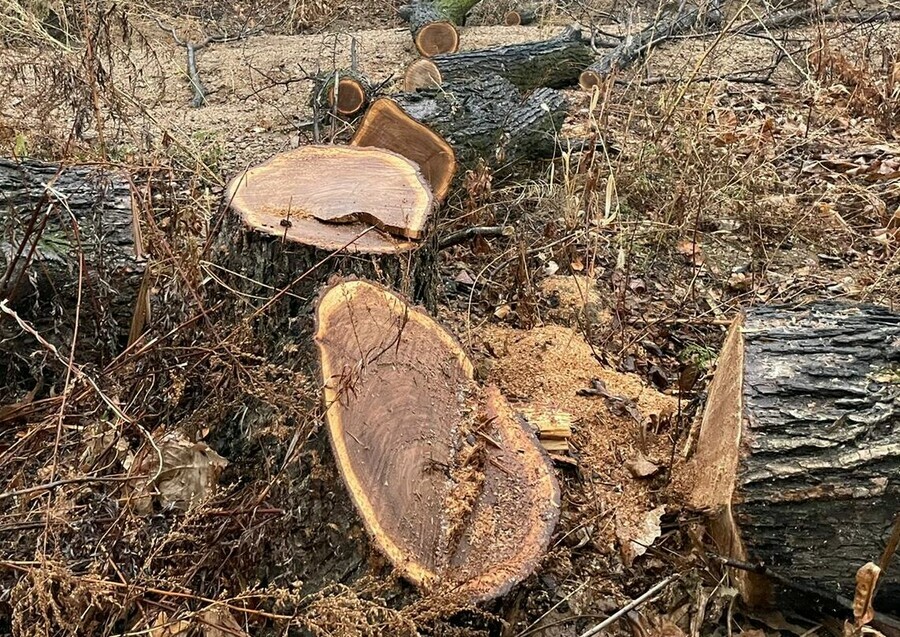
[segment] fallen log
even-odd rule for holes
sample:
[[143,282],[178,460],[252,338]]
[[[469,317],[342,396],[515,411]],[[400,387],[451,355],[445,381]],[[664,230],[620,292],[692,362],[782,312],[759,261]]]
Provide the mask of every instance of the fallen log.
[[466,15],[480,0],[416,0],[410,4],[398,9],[398,14],[409,23],[416,48],[420,54],[426,57],[441,53],[456,52],[459,47],[459,34],[456,26],[464,23]]
[[[831,600],[853,600],[857,570],[868,561],[881,561],[900,502],[900,316],[877,307],[823,303],[800,309],[762,307],[749,311],[732,327],[720,355],[704,414],[693,466],[698,477],[689,497],[693,507],[710,513],[710,532],[721,554],[741,562],[764,565],[765,572],[735,573],[745,599],[756,606],[799,592],[813,592]],[[900,614],[900,571],[891,567],[882,574],[874,607],[879,612]],[[778,575],[775,582],[766,573]]]
[[[370,137],[372,131],[385,130],[384,138],[393,137],[385,147],[410,156],[410,136],[401,126],[389,127],[381,123],[390,118],[396,118],[397,111],[401,111],[414,121],[424,125],[449,143],[459,164],[469,166],[481,157],[496,167],[508,166],[519,161],[552,157],[557,151],[557,136],[565,118],[567,103],[564,96],[552,88],[539,88],[524,99],[514,85],[499,76],[490,75],[457,84],[449,84],[438,89],[399,94],[377,100],[363,118],[356,136]],[[379,104],[388,99],[393,105]]]
[[[145,269],[140,237],[129,181],[120,172],[100,166],[79,166],[67,167],[41,162],[0,159],[0,225],[4,229],[0,243],[0,300],[7,299],[7,306],[39,331],[43,338],[68,355],[74,333],[78,307],[78,340],[74,359],[79,363],[108,361],[142,331],[149,311],[146,289],[141,293]],[[41,368],[45,348],[18,328],[10,315],[0,316],[0,377],[4,378],[3,389],[11,393],[0,397],[0,403],[44,377],[48,390],[57,375]],[[33,352],[43,352],[35,359]]]
[[531,24],[536,20],[537,14],[533,8],[522,8],[508,11],[504,18],[504,24],[508,26],[521,26]]
[[544,86],[558,88],[577,83],[581,72],[595,60],[593,51],[582,39],[581,29],[570,26],[558,35],[548,40],[488,48],[480,50],[443,54],[415,61],[406,69],[403,88],[407,91],[439,87],[447,83],[459,84],[491,74],[505,78],[523,92]]
[[457,595],[472,601],[488,600],[502,594],[533,571],[545,551],[559,515],[559,490],[548,458],[496,388],[480,388],[473,380],[473,365],[456,340],[423,311],[410,306],[387,289],[356,279],[333,282],[320,297],[316,310],[316,342],[320,356],[326,420],[334,455],[343,479],[374,543],[404,577],[425,590]]
[[655,22],[636,34],[627,36],[622,42],[584,70],[580,75],[579,84],[583,89],[588,90],[600,85],[609,75],[616,71],[625,69],[644,56],[656,45],[692,29],[701,17],[705,18],[708,24],[718,24],[722,18],[721,12],[715,8],[703,15],[696,6],[685,5],[680,11]]
[[316,77],[311,95],[311,106],[315,112],[334,112],[338,115],[345,117],[355,116],[363,110],[370,100],[373,91],[371,84],[367,78],[361,74],[352,70],[342,69],[326,75]]

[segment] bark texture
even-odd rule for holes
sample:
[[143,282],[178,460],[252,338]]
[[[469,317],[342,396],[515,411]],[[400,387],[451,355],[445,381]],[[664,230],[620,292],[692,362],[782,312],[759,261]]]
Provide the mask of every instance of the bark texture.
[[470,165],[480,157],[497,166],[504,166],[523,160],[553,157],[557,148],[556,137],[565,118],[567,104],[563,94],[548,88],[539,89],[524,99],[512,83],[497,75],[489,75],[469,81],[445,85],[439,89],[400,94],[394,97],[399,106],[414,119],[430,127],[448,141],[455,151],[457,160],[464,165]]
[[[875,307],[842,307],[828,304],[817,306],[801,313],[763,308],[749,313],[743,330],[745,346],[744,384],[746,449],[737,479],[734,515],[749,554],[802,583],[853,598],[855,571],[868,560],[879,562],[895,516],[900,510],[900,316]],[[883,574],[876,610],[900,612],[900,575],[895,568]]]
[[[17,162],[0,158],[0,299],[7,299],[10,307],[37,328],[44,338],[65,352],[69,351],[74,328],[79,286],[79,255],[83,255],[77,362],[99,362],[109,359],[127,344],[146,268],[135,232],[135,217],[129,183],[121,173],[94,166],[65,167],[34,161]],[[0,315],[0,377],[6,378],[5,389],[14,392],[19,381],[32,385],[41,371],[30,368],[44,358],[29,356],[44,349],[30,336],[22,333],[9,316]]]
[[[712,529],[720,550],[740,559],[763,564],[781,578],[774,583],[779,593],[813,592],[844,604],[854,596],[856,570],[868,561],[879,563],[900,507],[900,316],[878,307],[821,303],[802,309],[763,307],[748,311],[742,326],[734,327],[722,352],[710,392],[696,456],[703,479],[694,490],[696,504],[719,511]],[[894,567],[883,573],[875,608],[879,612],[900,613],[900,573]],[[747,577],[745,595],[756,603],[772,602],[771,582],[762,587],[756,577]]]
[[418,87],[407,72],[406,88],[426,88],[431,84],[459,83],[492,74],[505,78],[522,91],[526,91],[539,87],[552,87],[557,88],[575,84],[583,70],[594,62],[594,55],[591,49],[582,39],[581,29],[569,27],[556,37],[543,41],[495,47],[479,50],[433,56],[430,61],[434,66],[431,77],[424,73]]

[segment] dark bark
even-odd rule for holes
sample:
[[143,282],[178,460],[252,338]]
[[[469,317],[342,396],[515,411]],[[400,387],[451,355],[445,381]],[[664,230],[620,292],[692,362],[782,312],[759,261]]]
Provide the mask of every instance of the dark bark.
[[452,54],[436,55],[431,58],[443,83],[458,83],[489,74],[495,74],[508,80],[521,90],[525,91],[544,86],[558,88],[575,84],[581,72],[594,61],[593,51],[582,39],[580,30],[570,26],[560,35],[545,41],[531,42]]
[[[855,571],[867,561],[879,562],[900,504],[900,316],[874,306],[852,307],[828,303],[799,311],[764,307],[749,312],[743,329],[744,351],[744,425],[733,507],[734,519],[750,561],[760,561],[803,587],[853,599]],[[900,570],[893,568],[883,573],[875,608],[881,612],[900,613]]]
[[513,84],[497,75],[489,75],[474,80],[444,85],[439,89],[394,95],[395,101],[413,118],[427,125],[443,137],[453,146],[458,162],[469,166],[481,157],[496,166],[510,164],[520,160],[552,157],[557,150],[556,137],[565,118],[567,104],[563,94],[548,88],[540,89],[524,100]]
[[[128,342],[145,268],[136,240],[130,183],[119,173],[98,166],[79,166],[60,169],[57,165],[33,161],[17,162],[0,158],[0,299],[9,299],[9,306],[62,352],[69,353],[75,321],[79,282],[79,255],[84,255],[78,343],[75,355],[78,363],[107,361]],[[4,388],[14,394],[25,385],[33,385],[31,366],[39,363],[31,354],[44,348],[15,326],[10,316],[0,316],[0,377],[5,378]]]

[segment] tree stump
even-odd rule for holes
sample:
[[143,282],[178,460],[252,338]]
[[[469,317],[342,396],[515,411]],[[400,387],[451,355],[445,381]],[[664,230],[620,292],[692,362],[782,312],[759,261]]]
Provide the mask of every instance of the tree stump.
[[352,70],[342,69],[316,78],[310,99],[314,112],[333,112],[342,117],[352,117],[358,115],[370,101],[373,91],[371,84],[367,78],[361,74]]
[[459,85],[466,81],[493,74],[508,80],[520,90],[527,91],[540,87],[558,88],[576,84],[583,70],[594,62],[595,57],[591,48],[584,42],[579,28],[571,26],[555,37],[542,41],[494,47],[480,50],[435,55],[429,59],[419,59],[408,66],[404,78],[404,89],[409,92],[421,89],[436,88],[448,83]]
[[[710,529],[721,553],[751,563],[763,562],[771,572],[781,576],[774,590],[784,589],[783,582],[834,599],[853,600],[857,568],[869,561],[880,562],[900,505],[900,316],[877,307],[821,303],[804,309],[758,308],[750,311],[732,327],[721,352],[702,423],[694,465],[699,479],[690,499],[693,506],[711,513]],[[875,610],[900,613],[900,571],[893,567],[882,574]],[[772,601],[773,583],[761,575],[736,572],[745,598],[755,605]]]
[[228,205],[213,251],[212,275],[221,290],[215,294],[237,295],[245,304],[259,308],[257,331],[271,340],[276,355],[281,345],[295,342],[300,335],[311,332],[311,308],[319,287],[334,273],[365,275],[393,286],[430,305],[436,301],[438,279],[432,251],[424,240],[433,206],[432,192],[415,163],[383,149],[328,146],[307,146],[280,154],[232,179],[225,196]]
[[357,279],[334,282],[322,295],[316,309],[316,342],[320,355],[326,417],[331,443],[340,473],[375,545],[404,577],[425,590],[460,596],[473,602],[500,596],[533,571],[546,549],[559,514],[559,492],[549,460],[530,430],[525,429],[496,387],[481,388],[473,381],[473,366],[457,341],[423,311],[408,305],[389,290]]
[[[149,310],[146,285],[142,294],[145,266],[129,181],[119,172],[96,166],[65,167],[31,160],[20,162],[0,158],[0,222],[3,232],[0,242],[0,299],[23,319],[31,323],[44,338],[68,356],[75,326],[75,310],[81,297],[75,360],[80,363],[103,363],[122,350],[143,328]],[[9,396],[0,391],[0,402],[30,388],[46,373],[46,386],[52,385],[55,375],[40,368],[47,354],[43,347],[21,330],[12,317],[4,313],[0,315],[0,377]],[[38,359],[30,356],[35,351],[42,352]]]

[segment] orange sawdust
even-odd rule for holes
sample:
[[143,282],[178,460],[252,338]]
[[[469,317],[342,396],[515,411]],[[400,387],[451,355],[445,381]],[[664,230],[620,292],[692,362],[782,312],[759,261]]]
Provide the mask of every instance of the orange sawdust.
[[[668,422],[677,411],[677,399],[659,392],[636,375],[617,372],[600,365],[591,347],[578,330],[552,324],[526,331],[495,325],[486,325],[477,332],[475,342],[480,350],[490,353],[486,365],[488,382],[496,384],[515,407],[545,406],[572,414],[575,424],[571,441],[572,455],[577,460],[582,480],[569,482],[569,502],[577,502],[582,523],[591,530],[591,541],[599,551],[617,550],[627,558],[633,552],[627,538],[640,539],[654,510],[664,497],[665,471],[660,471],[656,478],[637,478],[627,467],[628,463],[642,456],[665,469],[670,462],[672,448]],[[577,395],[579,390],[591,388],[593,379],[599,379],[613,398]]]

